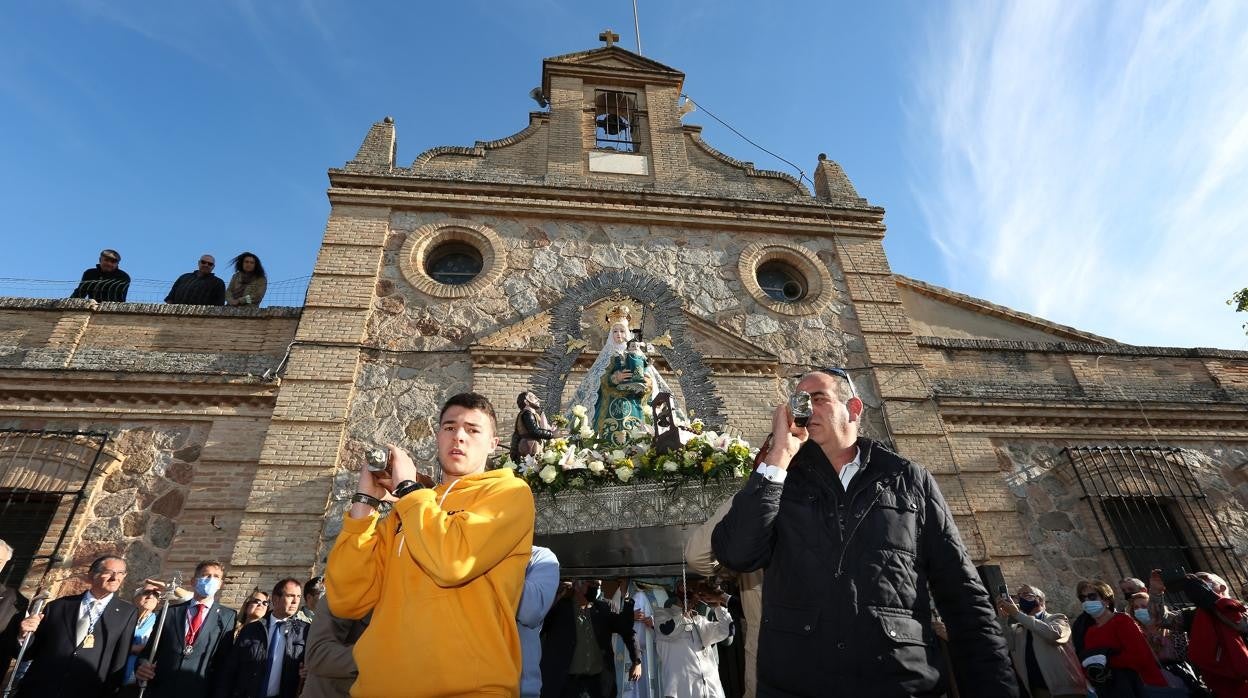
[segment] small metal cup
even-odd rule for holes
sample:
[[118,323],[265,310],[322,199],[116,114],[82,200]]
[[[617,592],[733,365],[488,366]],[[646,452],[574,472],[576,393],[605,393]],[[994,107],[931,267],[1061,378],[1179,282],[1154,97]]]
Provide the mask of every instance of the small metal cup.
[[792,415],[794,424],[799,427],[806,427],[813,412],[813,406],[811,396],[808,392],[798,390],[790,397],[789,404],[789,410]]
[[378,473],[383,473],[389,471],[389,450],[383,447],[373,447],[366,450],[365,457],[367,469],[371,472]]

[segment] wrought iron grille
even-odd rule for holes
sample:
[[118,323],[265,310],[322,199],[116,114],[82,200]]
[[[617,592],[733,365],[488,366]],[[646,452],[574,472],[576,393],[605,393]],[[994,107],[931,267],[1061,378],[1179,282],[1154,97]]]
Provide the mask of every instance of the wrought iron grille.
[[596,148],[614,150],[633,153],[640,151],[637,102],[636,95],[632,93],[599,90],[595,92],[595,108]]
[[14,548],[13,558],[0,574],[0,584],[17,586],[38,574],[38,586],[43,587],[53,565],[61,560],[69,530],[78,509],[85,499],[88,486],[99,462],[109,437],[106,433],[93,432],[0,429],[0,536]]
[[1169,569],[1181,565],[1189,571],[1207,571],[1219,574],[1236,588],[1248,578],[1243,561],[1238,559],[1216,519],[1205,494],[1181,449],[1100,446],[1064,448],[1105,543],[1104,550],[1110,553],[1120,577],[1131,576],[1146,580],[1152,569]]

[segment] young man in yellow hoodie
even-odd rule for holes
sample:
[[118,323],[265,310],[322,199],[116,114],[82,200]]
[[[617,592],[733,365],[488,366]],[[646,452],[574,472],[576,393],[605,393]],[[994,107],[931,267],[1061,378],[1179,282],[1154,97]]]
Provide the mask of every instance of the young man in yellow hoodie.
[[[534,525],[534,500],[529,487],[508,468],[485,472],[487,460],[498,444],[494,410],[488,399],[476,393],[464,393],[449,398],[440,415],[437,442],[443,477],[439,486],[418,472],[408,453],[391,445],[388,473],[360,470],[359,488],[329,558],[326,572],[329,608],[335,616],[357,620],[372,611],[371,623],[353,649],[359,673],[350,695],[357,698],[408,696],[519,696],[521,650],[515,619],[531,549]],[[388,493],[397,499],[389,516],[379,521],[377,506]]]

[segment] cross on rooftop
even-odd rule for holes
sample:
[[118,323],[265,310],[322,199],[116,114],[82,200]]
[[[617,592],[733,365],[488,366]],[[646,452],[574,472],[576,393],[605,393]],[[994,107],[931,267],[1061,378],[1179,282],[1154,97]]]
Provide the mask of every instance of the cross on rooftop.
[[609,47],[619,40],[619,35],[613,32],[609,28],[600,33],[598,37],[599,41],[605,42],[606,46]]

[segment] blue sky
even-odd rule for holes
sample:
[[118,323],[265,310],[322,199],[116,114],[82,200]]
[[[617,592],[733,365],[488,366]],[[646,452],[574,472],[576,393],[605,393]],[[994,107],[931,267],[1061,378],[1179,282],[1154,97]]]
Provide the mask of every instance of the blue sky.
[[[877,3],[682,1],[639,0],[643,54],[686,72],[686,91],[697,103],[808,172],[822,151],[843,165],[863,196],[888,210],[886,247],[895,271],[1131,343],[1248,349],[1239,318],[1223,302],[1248,280],[1248,71],[1248,3]],[[223,263],[244,248],[260,255],[274,281],[309,274],[328,210],[325,171],[351,158],[371,123],[388,114],[396,119],[402,164],[435,145],[464,145],[509,135],[525,126],[542,57],[594,47],[599,30],[610,26],[633,48],[631,2],[468,0],[456,3],[231,0],[213,3],[76,1],[7,3],[0,10],[0,227],[7,243],[0,278],[74,280],[105,245],[121,250],[124,269],[156,290],[210,251]],[[712,146],[762,167],[790,170],[696,111],[686,122],[702,124]],[[0,280],[0,294],[46,293],[48,285]]]

